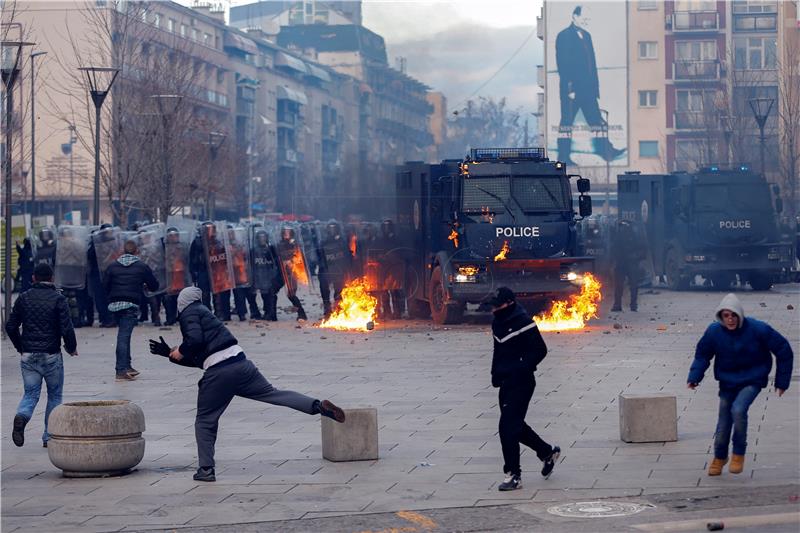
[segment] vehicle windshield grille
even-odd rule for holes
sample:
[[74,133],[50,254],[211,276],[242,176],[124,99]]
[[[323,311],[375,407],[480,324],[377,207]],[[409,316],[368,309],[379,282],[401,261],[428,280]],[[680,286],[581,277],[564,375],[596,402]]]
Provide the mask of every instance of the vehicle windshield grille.
[[698,186],[695,192],[694,202],[696,211],[722,211],[726,212],[732,209],[740,211],[768,211],[772,209],[770,195],[766,185],[732,185],[716,184]]
[[[464,212],[468,213],[473,212],[480,213],[487,210],[494,213],[505,211],[503,202],[509,203],[510,193],[510,177],[492,177],[490,178],[467,178],[463,180],[463,195],[462,208]],[[498,196],[502,201],[497,198]]]
[[514,198],[524,211],[564,211],[569,209],[569,198],[564,179],[557,177],[515,177],[513,181],[512,190]]

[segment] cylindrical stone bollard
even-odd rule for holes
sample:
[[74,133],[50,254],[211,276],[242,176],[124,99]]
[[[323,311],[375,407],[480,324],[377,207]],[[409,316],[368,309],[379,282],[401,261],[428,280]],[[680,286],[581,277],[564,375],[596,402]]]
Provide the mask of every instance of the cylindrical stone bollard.
[[74,402],[63,404],[54,409],[49,417],[48,430],[50,437],[47,448],[50,461],[58,468],[62,470],[65,477],[100,477],[122,475],[126,474],[141,461],[144,455],[145,443],[142,433],[145,429],[144,414],[140,407],[126,400],[96,401]]

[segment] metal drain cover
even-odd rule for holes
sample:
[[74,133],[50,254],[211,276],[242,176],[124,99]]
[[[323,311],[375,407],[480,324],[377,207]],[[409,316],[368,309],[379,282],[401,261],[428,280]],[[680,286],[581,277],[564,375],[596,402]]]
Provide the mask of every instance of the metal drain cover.
[[572,518],[593,518],[614,517],[629,516],[654,507],[652,504],[644,504],[621,502],[610,502],[594,501],[592,502],[577,502],[553,506],[548,508],[547,512],[554,515]]

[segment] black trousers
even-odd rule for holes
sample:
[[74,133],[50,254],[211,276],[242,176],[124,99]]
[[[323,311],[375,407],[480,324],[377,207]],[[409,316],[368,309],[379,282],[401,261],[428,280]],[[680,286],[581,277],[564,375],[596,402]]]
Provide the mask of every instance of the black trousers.
[[540,460],[545,461],[552,453],[552,446],[543,440],[524,420],[536,385],[534,376],[527,377],[511,378],[505,381],[499,390],[499,402],[501,413],[499,424],[499,431],[504,461],[503,472],[517,475],[521,475],[520,456],[520,443],[525,445],[534,450]]
[[381,291],[380,302],[382,310],[381,314],[383,318],[389,318],[400,319],[405,311],[405,297],[403,289]]
[[257,298],[257,293],[260,293],[262,301],[263,311],[263,319],[270,321],[277,321],[277,292],[273,290],[256,289],[252,289],[248,299],[252,298],[251,307],[251,317],[254,314],[253,309],[258,312]]
[[318,275],[321,295],[326,312],[330,311],[331,301],[331,285],[333,288],[333,301],[338,302],[341,296],[341,292],[344,287],[344,274],[325,272],[320,272]]
[[[257,294],[257,289],[253,288],[243,289],[246,291],[245,296],[250,312],[250,319],[258,319],[262,318],[262,314],[259,309],[256,296]],[[262,298],[263,301],[263,295]]]
[[249,288],[233,288],[234,302],[236,312],[240,319],[246,318],[247,314],[247,295],[249,291]]
[[215,465],[214,459],[215,445],[220,417],[235,396],[246,398],[270,404],[285,406],[309,414],[317,414],[314,398],[292,391],[275,389],[266,379],[252,362],[240,354],[234,358],[223,361],[206,370],[199,382],[195,431],[198,450],[199,466],[209,468]]
[[166,324],[170,325],[174,324],[177,320],[177,301],[178,295],[177,294],[173,295],[164,295],[164,305],[166,317]]
[[214,301],[214,310],[216,317],[223,321],[231,321],[231,304],[230,306],[231,291],[227,290],[213,295]]
[[637,267],[627,266],[619,266],[614,268],[614,307],[621,308],[622,299],[626,279],[628,284],[630,293],[630,308],[635,311],[638,307],[638,294],[640,273]]

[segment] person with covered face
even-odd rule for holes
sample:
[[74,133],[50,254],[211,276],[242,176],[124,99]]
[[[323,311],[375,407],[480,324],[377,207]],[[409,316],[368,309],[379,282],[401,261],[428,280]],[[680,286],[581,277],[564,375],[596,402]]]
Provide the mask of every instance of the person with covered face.
[[491,382],[493,387],[499,388],[499,405],[500,409],[499,434],[503,454],[505,479],[498,487],[501,492],[522,489],[520,457],[520,444],[524,444],[535,451],[536,455],[543,463],[541,474],[547,479],[551,474],[560,455],[560,447],[551,445],[542,439],[525,421],[526,415],[536,384],[534,372],[547,353],[547,347],[537,326],[523,307],[517,302],[514,292],[507,287],[500,287],[489,301],[493,312],[492,332],[494,341],[491,369]]
[[323,301],[324,317],[328,318],[332,312],[331,299],[331,289],[332,289],[334,303],[338,302],[341,296],[341,292],[351,272],[353,259],[347,240],[343,237],[341,227],[338,222],[332,220],[327,224],[325,236],[320,244],[318,254],[320,258],[318,274],[321,296]]
[[256,310],[258,310],[256,298],[257,292],[261,295],[263,310],[262,319],[269,321],[277,321],[277,294],[283,283],[275,247],[270,243],[267,231],[259,228],[255,233],[254,243],[250,253],[253,270],[253,285],[251,289],[251,297]]
[[34,266],[43,263],[48,265],[52,268],[55,268],[56,254],[56,244],[53,232],[49,229],[44,229],[39,232],[39,241],[34,258]]
[[612,242],[612,254],[614,282],[614,302],[611,312],[622,312],[622,301],[625,283],[627,280],[630,296],[630,310],[634,312],[638,311],[638,288],[643,275],[641,263],[646,257],[646,248],[641,235],[629,220],[619,220]]
[[30,288],[32,284],[32,278],[34,267],[33,251],[30,239],[26,237],[23,241],[22,247],[19,242],[15,243],[18,254],[18,269],[16,274],[20,292],[24,292]]
[[328,400],[319,400],[294,391],[276,389],[246,356],[238,341],[219,319],[201,302],[202,291],[195,287],[189,287],[181,291],[178,298],[178,316],[182,338],[180,346],[170,347],[162,337],[160,341],[150,340],[151,353],[169,358],[171,362],[184,366],[204,369],[204,373],[198,384],[198,394],[195,427],[199,467],[193,478],[197,481],[215,482],[215,446],[220,418],[234,397],[238,396],[274,405],[284,406],[311,415],[321,414],[341,423],[345,422],[345,412]]
[[213,224],[208,222],[203,224],[198,230],[190,246],[190,266],[191,278],[194,285],[200,288],[202,292],[202,298],[203,304],[207,307],[211,308],[211,286],[208,273],[207,260],[203,245],[201,232],[206,224]]
[[719,476],[729,459],[729,451],[732,443],[729,472],[736,475],[743,471],[747,444],[748,414],[749,408],[763,388],[767,387],[773,356],[776,362],[774,385],[777,396],[781,397],[790,385],[793,362],[793,352],[788,340],[766,323],[745,315],[743,307],[737,296],[731,293],[725,296],[715,311],[715,320],[706,330],[697,345],[687,381],[687,388],[694,390],[700,384],[707,369],[714,359],[714,377],[719,383],[719,413],[714,439],[714,457],[708,468],[708,476]]

